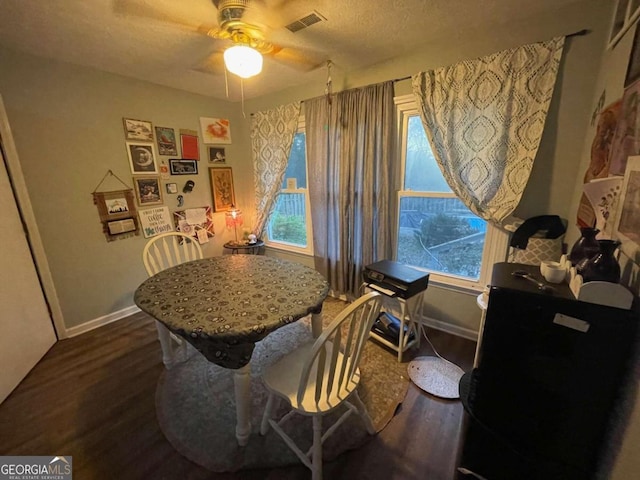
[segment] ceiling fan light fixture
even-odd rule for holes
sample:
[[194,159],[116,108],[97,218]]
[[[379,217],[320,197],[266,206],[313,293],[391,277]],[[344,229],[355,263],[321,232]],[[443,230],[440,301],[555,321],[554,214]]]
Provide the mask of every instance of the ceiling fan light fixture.
[[262,69],[263,59],[262,55],[255,49],[245,45],[234,45],[225,50],[223,55],[225,66],[228,71],[243,78],[249,78],[260,73]]

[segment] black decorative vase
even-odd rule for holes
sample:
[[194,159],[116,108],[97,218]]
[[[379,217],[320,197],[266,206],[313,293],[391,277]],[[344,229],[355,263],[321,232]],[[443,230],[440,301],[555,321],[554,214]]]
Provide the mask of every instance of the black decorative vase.
[[600,247],[595,237],[599,233],[599,229],[588,227],[580,227],[581,237],[575,242],[571,249],[569,256],[572,266],[576,266],[583,260],[588,260],[600,251]]
[[584,282],[595,281],[603,281],[615,283],[619,283],[621,271],[620,266],[614,254],[621,242],[613,240],[598,240],[600,251],[585,263],[581,272]]

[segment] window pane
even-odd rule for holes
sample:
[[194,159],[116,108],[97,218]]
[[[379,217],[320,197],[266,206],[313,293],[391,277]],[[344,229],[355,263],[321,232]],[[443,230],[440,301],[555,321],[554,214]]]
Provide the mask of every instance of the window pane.
[[284,179],[281,188],[285,190],[287,178],[295,178],[297,182],[297,188],[307,188],[307,183],[306,176],[305,133],[301,132],[295,134]]
[[452,192],[444,178],[438,166],[432,151],[419,116],[414,116],[409,117],[408,124],[404,189],[406,190],[432,192]]
[[400,224],[397,257],[399,262],[424,268],[437,273],[449,274],[475,280],[479,280],[486,230],[486,222],[469,211],[459,199],[451,198],[402,197],[400,201]]
[[304,194],[281,193],[278,197],[275,211],[271,214],[268,226],[268,236],[270,240],[274,241],[287,243],[302,247],[307,247],[305,196]]

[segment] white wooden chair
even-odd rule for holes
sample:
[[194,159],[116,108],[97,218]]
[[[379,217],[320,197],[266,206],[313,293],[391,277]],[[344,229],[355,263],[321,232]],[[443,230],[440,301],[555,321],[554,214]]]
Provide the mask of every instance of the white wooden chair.
[[[144,247],[142,257],[145,268],[150,277],[167,268],[189,261],[203,258],[201,247],[193,237],[179,232],[169,232],[152,238]],[[164,366],[169,369],[177,362],[184,361],[187,357],[188,342],[171,333],[162,323],[156,320],[156,326],[162,350]]]
[[[322,476],[322,444],[352,412],[359,413],[370,435],[375,433],[372,422],[356,390],[360,379],[359,362],[372,325],[379,313],[381,306],[380,293],[372,292],[361,297],[344,309],[314,342],[307,343],[265,369],[263,380],[270,393],[261,424],[260,434],[265,435],[270,425],[311,471],[313,480],[320,480]],[[282,429],[282,424],[296,412],[313,418],[313,446],[304,453]],[[293,409],[278,422],[271,418],[275,395],[287,401]],[[322,416],[332,411],[344,404],[348,410],[322,435]]]

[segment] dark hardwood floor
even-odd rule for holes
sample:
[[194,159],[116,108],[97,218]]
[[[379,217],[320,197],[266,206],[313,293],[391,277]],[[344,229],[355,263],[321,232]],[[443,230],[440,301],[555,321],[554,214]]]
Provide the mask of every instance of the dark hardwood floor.
[[[310,478],[309,470],[301,466],[220,474],[211,472],[191,462],[176,452],[163,435],[156,418],[154,399],[157,381],[163,368],[159,343],[152,320],[142,312],[76,337],[58,342],[0,407],[0,455],[68,455],[73,457],[73,471],[75,479],[145,479],[294,480]],[[360,449],[346,453],[324,466],[325,479],[453,480],[463,409],[460,402],[437,399],[411,384],[406,399],[389,425]],[[475,346],[473,342],[430,329],[429,337],[440,354],[468,371],[472,364]],[[430,355],[431,351],[425,341],[415,355]]]

